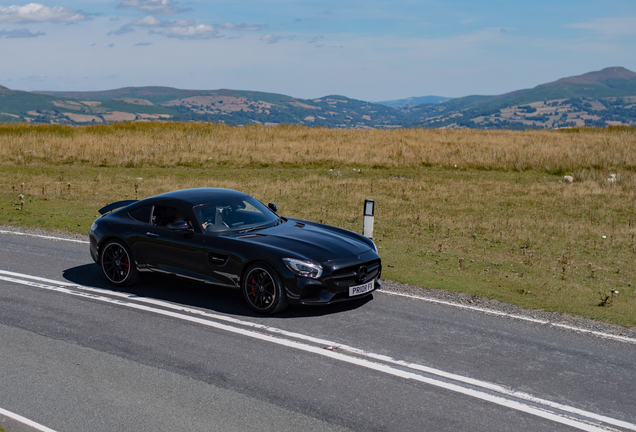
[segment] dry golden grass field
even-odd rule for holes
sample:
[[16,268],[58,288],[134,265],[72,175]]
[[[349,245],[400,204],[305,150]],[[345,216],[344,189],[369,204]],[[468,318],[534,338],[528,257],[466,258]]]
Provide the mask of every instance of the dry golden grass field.
[[[87,233],[99,207],[116,200],[145,197],[171,190],[194,187],[224,187],[245,191],[265,202],[275,201],[283,215],[324,222],[361,232],[363,199],[372,197],[376,202],[375,239],[383,259],[385,278],[426,287],[483,296],[523,306],[573,314],[631,327],[636,325],[636,130],[632,128],[578,129],[565,131],[387,130],[340,130],[289,126],[267,127],[232,127],[204,124],[156,123],[133,123],[104,126],[79,127],[12,125],[0,125],[0,224]],[[574,184],[559,182],[564,175],[574,176]]]

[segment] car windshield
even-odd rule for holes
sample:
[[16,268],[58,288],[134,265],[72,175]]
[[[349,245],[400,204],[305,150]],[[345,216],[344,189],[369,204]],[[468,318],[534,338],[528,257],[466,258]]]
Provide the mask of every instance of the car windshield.
[[280,218],[267,207],[252,197],[242,197],[226,201],[195,206],[193,210],[201,224],[203,231],[207,233],[237,232],[248,231],[272,226],[280,221]]

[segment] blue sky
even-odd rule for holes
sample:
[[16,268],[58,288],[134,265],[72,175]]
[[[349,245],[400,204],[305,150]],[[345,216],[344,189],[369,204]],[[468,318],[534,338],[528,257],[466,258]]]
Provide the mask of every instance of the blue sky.
[[636,72],[636,0],[587,0],[483,1],[439,0],[405,1],[366,0],[314,1],[271,0],[255,1],[229,0],[198,1],[152,0],[59,0],[28,3],[0,0],[0,84],[15,90],[101,90],[132,86],[156,85],[192,89],[238,89],[280,93],[301,98],[315,98],[336,93],[358,99],[376,101],[428,95],[455,97],[477,94],[500,94],[611,66],[623,66]]

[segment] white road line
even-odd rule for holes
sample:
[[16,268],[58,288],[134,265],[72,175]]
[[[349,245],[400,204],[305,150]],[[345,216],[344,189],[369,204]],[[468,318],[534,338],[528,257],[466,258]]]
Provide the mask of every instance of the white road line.
[[618,341],[636,344],[636,339],[623,336],[606,333],[558,323],[553,323],[549,321],[531,318],[520,315],[511,314],[473,306],[469,306],[458,303],[435,299],[419,296],[401,293],[383,290],[375,292],[391,295],[405,297],[432,303],[435,303],[478,312],[510,318],[532,322],[566,329],[579,332],[591,334],[604,338],[613,339]]
[[[384,290],[380,290],[375,292],[415,299],[432,303],[436,303],[487,314],[548,325],[582,333],[592,334],[599,337],[611,339],[623,342],[636,344],[636,339],[602,332],[585,329],[578,327],[562,324],[554,323],[544,320],[536,319],[520,315],[510,314],[498,311],[488,309],[465,305],[458,303],[419,296]],[[0,230],[0,234],[8,234],[28,236],[40,238],[72,242],[84,244],[89,244],[90,242],[86,241],[69,239],[51,236],[47,236],[13,231]]]
[[469,306],[454,302],[447,301],[409,294],[401,293],[392,291],[380,290],[379,292],[386,294],[420,300],[428,302],[446,305],[468,310],[485,313],[493,315],[511,318],[542,324],[549,324],[549,321],[532,318],[519,315],[515,315],[489,309],[473,306]]
[[10,418],[18,422],[29,426],[37,430],[44,432],[57,432],[52,429],[40,424],[14,413],[4,409],[0,408],[0,415]]
[[88,244],[91,242],[86,241],[73,239],[63,238],[51,236],[39,235],[35,234],[18,232],[14,231],[0,230],[0,234],[5,234],[25,236],[40,238],[59,241],[65,241],[84,244]]
[[[0,274],[23,278],[0,276],[0,280],[22,284],[82,297],[88,297],[95,300],[158,314],[199,324],[327,357],[406,379],[411,379],[483,400],[587,431],[603,431],[612,430],[594,422],[600,422],[635,431],[636,425],[626,422],[545,400],[523,393],[510,390],[492,383],[476,380],[415,364],[395,360],[390,357],[376,354],[317,338],[244,321],[221,315],[208,313],[191,308],[187,308],[156,300],[87,287],[71,285],[65,286],[54,280],[0,270]],[[75,290],[73,288],[149,303],[221,320],[229,321],[235,324],[252,327],[320,344],[323,348],[211,321],[204,319],[139,304]],[[407,371],[338,352],[324,349],[324,345],[333,346],[360,355],[427,373],[501,393],[506,396],[524,400],[543,407],[537,407],[503,397]],[[589,420],[572,418],[558,413],[548,411],[547,407],[584,417]],[[40,282],[54,283],[58,285],[46,285]]]

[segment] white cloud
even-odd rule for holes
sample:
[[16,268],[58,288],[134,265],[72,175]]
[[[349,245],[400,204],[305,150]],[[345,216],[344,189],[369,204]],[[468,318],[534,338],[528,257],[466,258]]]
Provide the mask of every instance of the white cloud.
[[244,23],[238,24],[227,22],[217,27],[230,30],[247,31],[257,31],[261,29],[263,25],[255,24],[248,24]]
[[197,26],[173,26],[156,33],[168,37],[182,39],[208,39],[216,37],[218,35],[218,31],[211,26],[203,25],[199,25]]
[[194,26],[194,20],[188,20],[172,21],[160,20],[152,16],[147,16],[147,17],[134,21],[127,25],[133,26],[146,27],[172,27],[176,26],[179,27]]
[[[168,21],[164,20],[160,20],[153,16],[149,15],[141,19],[136,20],[121,27],[117,30],[107,33],[107,35],[120,35],[130,33],[135,31],[135,27],[148,28],[187,28],[195,25],[193,20]],[[163,34],[163,32],[153,32],[150,34]]]
[[267,42],[269,44],[273,44],[277,43],[280,39],[279,37],[274,36],[270,34],[269,34],[261,37],[260,40],[263,41]]
[[171,24],[167,21],[163,21],[159,20],[153,16],[148,15],[144,18],[136,20],[129,24],[131,26],[155,27],[162,26],[166,26]]
[[61,6],[49,7],[35,3],[30,3],[23,6],[14,5],[5,7],[0,7],[0,22],[22,23],[33,22],[44,22],[48,21],[58,23],[70,23],[90,19],[87,15],[80,11],[75,11]]
[[636,17],[620,17],[616,18],[601,18],[588,22],[569,25],[567,27],[594,31],[606,36],[629,36],[636,35]]
[[176,3],[171,0],[122,0],[118,6],[118,8],[122,8],[131,7],[137,10],[148,12],[155,14],[169,15],[176,14],[190,10],[191,9],[184,9],[176,7]]
[[46,34],[42,32],[33,33],[29,30],[25,28],[19,29],[8,31],[3,29],[0,33],[0,37],[11,38],[35,38]]
[[147,16],[143,18],[132,22],[123,26],[117,30],[107,33],[107,35],[119,35],[134,32],[135,27],[144,28],[148,28],[165,29],[160,31],[151,29],[148,33],[149,35],[156,34],[171,38],[186,39],[210,39],[218,36],[218,30],[211,26],[205,25],[195,25],[193,20],[168,21],[164,20],[160,20],[153,16]]

